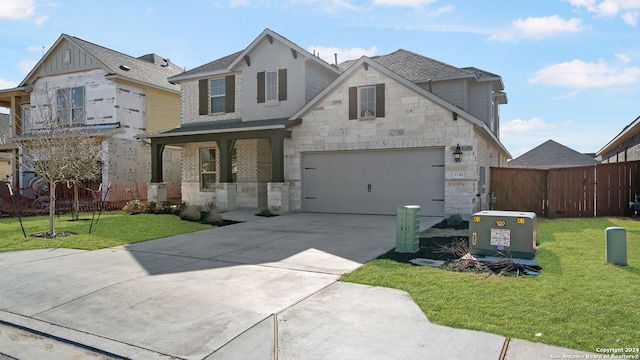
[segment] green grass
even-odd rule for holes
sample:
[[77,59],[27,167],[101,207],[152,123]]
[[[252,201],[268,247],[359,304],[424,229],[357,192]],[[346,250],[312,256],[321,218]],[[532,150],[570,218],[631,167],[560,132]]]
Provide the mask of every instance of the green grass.
[[102,213],[98,222],[94,222],[91,234],[89,234],[92,214],[86,213],[80,214],[80,221],[69,221],[70,215],[64,215],[56,218],[55,228],[56,232],[71,232],[76,234],[72,236],[58,237],[51,239],[30,237],[30,234],[48,232],[49,228],[49,216],[28,217],[22,219],[27,236],[25,240],[17,218],[6,219],[0,219],[0,252],[49,248],[67,248],[92,250],[133,243],[212,228],[213,226],[180,220],[179,216],[171,215],[139,214],[133,215],[120,211]]
[[[575,219],[539,220],[537,225],[538,249],[536,258],[542,269],[539,276],[514,277],[456,272],[395,262],[391,260],[374,260],[353,272],[342,277],[343,281],[401,289],[409,292],[431,322],[447,326],[490,332],[505,336],[596,353],[596,348],[625,347],[636,348],[640,346],[640,221],[620,218],[596,218],[592,219]],[[607,264],[605,257],[605,229],[611,226],[621,226],[627,229],[627,252],[628,266],[622,267]]]

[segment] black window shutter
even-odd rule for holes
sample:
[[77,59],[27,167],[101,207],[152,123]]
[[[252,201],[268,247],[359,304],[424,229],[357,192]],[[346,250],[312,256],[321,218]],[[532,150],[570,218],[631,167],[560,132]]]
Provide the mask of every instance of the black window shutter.
[[385,85],[386,84],[382,83],[376,85],[376,117],[385,117]]
[[349,100],[348,98],[349,106],[349,120],[357,119],[358,117],[358,112],[357,91],[357,87],[350,87],[349,90]]
[[265,72],[258,72],[257,75],[257,102],[260,103],[264,103],[265,101]]
[[225,77],[225,113],[231,113],[235,112],[235,75],[230,75]]
[[199,114],[202,115],[207,115],[208,113],[208,105],[209,101],[208,92],[208,80],[206,79],[201,79],[203,80],[199,80]]
[[278,72],[278,85],[279,89],[278,94],[278,99],[279,101],[283,101],[287,100],[287,69],[280,69]]

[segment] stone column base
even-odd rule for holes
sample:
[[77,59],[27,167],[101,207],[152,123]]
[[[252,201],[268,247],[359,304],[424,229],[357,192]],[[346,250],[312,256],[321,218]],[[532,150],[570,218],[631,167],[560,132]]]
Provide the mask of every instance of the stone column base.
[[216,186],[216,206],[218,210],[223,211],[231,211],[237,209],[236,200],[236,183],[217,183]]
[[154,202],[157,204],[167,201],[167,194],[166,183],[149,183],[147,191],[147,202]]
[[267,185],[268,209],[273,213],[280,214],[289,213],[289,184],[282,182],[269,182]]

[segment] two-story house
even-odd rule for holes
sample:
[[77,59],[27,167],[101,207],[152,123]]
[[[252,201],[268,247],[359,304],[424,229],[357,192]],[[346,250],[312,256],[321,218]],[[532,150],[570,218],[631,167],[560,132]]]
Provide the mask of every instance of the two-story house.
[[243,51],[232,54],[170,79],[181,84],[182,123],[179,128],[149,136],[152,146],[152,182],[159,186],[163,182],[161,163],[164,145],[185,144],[183,156],[183,201],[202,204],[213,200],[222,210],[240,207],[267,207],[278,212],[298,211],[378,214],[395,214],[399,205],[416,204],[421,206],[423,215],[441,216],[459,213],[464,215],[487,207],[490,166],[505,166],[510,155],[498,139],[499,105],[507,102],[501,77],[475,68],[458,68],[403,50],[387,55],[330,65],[268,28]]
[[[0,90],[0,106],[10,109],[10,140],[14,142],[13,155],[18,165],[20,154],[18,142],[29,139],[31,135],[53,116],[64,126],[86,128],[102,144],[102,174],[101,179],[103,184],[127,184],[146,183],[151,176],[150,147],[148,143],[135,138],[141,134],[173,128],[180,124],[180,85],[168,83],[167,78],[182,73],[183,69],[155,54],[133,57],[63,33],[20,84],[16,88]],[[180,148],[167,148],[164,159],[165,181],[180,184]],[[25,188],[31,178],[38,175],[18,166],[13,171],[14,185]]]

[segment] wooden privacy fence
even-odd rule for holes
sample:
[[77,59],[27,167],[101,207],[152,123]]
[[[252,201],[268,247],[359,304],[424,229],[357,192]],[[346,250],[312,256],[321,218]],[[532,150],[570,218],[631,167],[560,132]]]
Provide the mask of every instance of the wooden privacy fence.
[[640,161],[607,164],[599,164],[594,166],[548,169],[506,168],[491,168],[491,190],[496,198],[495,210],[532,211],[538,215],[550,218],[569,217],[627,216],[635,214],[630,204],[640,195]]
[[[107,194],[106,188],[99,191],[99,184],[81,184],[78,189],[78,198],[81,211],[92,211],[98,208],[100,202],[104,199],[103,210],[118,210],[123,208],[128,201],[133,200],[147,201],[147,184],[112,184]],[[6,183],[0,181],[0,217],[11,217],[16,216],[15,206],[23,216],[44,215],[49,213],[49,199],[48,186],[33,188],[22,188],[18,189],[12,188],[15,195],[11,196]],[[56,185],[56,214],[70,213],[73,200],[73,188],[63,183]],[[166,184],[167,200],[173,204],[181,203],[181,184]]]

